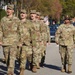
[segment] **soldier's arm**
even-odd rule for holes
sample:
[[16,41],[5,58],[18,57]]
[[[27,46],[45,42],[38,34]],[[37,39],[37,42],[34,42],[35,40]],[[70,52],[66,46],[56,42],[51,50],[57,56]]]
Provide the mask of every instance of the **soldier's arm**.
[[56,32],[55,35],[55,41],[58,45],[59,44],[59,40],[61,32],[61,27],[59,27]]
[[73,32],[73,36],[74,44],[75,46],[75,27],[72,28],[74,28]]
[[19,34],[19,44],[17,45],[22,46],[23,42],[23,37],[24,39],[23,34],[23,32],[21,26],[19,21],[19,26],[18,30]]
[[47,42],[50,42],[50,30],[48,24],[47,27]]
[[3,21],[1,19],[0,26],[0,44],[2,44],[3,33],[2,28]]

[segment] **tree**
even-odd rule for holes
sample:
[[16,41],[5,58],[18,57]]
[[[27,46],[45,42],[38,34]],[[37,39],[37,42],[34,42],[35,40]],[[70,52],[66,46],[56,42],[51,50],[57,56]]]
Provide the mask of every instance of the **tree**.
[[63,10],[62,15],[64,15],[75,16],[75,0],[64,0],[66,1],[61,0],[60,1],[62,5]]
[[25,8],[29,14],[30,10],[34,9],[41,12],[43,15],[51,15],[52,18],[55,18],[59,20],[60,17],[62,12],[62,7],[59,0],[35,0],[37,1],[33,0],[17,0],[17,7],[19,11],[20,9]]
[[60,19],[62,11],[62,7],[59,0],[52,0],[51,5],[51,13],[52,17],[57,19],[58,21]]

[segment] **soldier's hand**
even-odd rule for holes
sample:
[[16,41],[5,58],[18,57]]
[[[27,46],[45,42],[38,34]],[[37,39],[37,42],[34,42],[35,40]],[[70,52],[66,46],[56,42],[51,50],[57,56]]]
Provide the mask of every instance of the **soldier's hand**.
[[58,42],[55,43],[58,45]]
[[19,47],[22,47],[22,44],[19,44]]
[[0,45],[2,45],[2,42],[0,42]]
[[43,43],[44,42],[40,42],[41,46]]
[[47,45],[50,45],[50,42],[48,42]]

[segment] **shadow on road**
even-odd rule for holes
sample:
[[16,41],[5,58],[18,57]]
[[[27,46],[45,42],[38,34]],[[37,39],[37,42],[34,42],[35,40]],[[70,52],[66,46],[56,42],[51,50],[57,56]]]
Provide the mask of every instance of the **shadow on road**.
[[0,75],[5,75],[7,73],[3,71],[7,71],[7,67],[0,65],[0,70],[3,70],[1,71],[0,71]]
[[5,75],[6,73],[7,72],[0,71],[0,75]]
[[[0,65],[0,75],[4,75],[7,74],[7,67],[4,65],[3,64],[5,64],[0,58],[0,62],[3,63],[1,64]],[[14,73],[17,75],[19,75],[20,69],[20,65],[18,60],[16,60],[15,63],[15,68]],[[29,63],[27,61],[26,68],[28,71],[29,69]],[[6,71],[6,72],[5,73],[5,71]]]
[[56,70],[61,70],[61,67],[56,66],[56,65],[44,64],[44,68],[45,67]]
[[[7,67],[0,64],[0,75],[5,75],[7,73],[3,71],[7,71]],[[3,59],[0,59],[0,62],[4,64],[6,63],[1,60]]]

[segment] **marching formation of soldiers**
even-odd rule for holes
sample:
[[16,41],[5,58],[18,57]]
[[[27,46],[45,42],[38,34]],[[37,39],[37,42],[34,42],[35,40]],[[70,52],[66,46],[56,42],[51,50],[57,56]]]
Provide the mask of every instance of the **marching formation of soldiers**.
[[25,9],[21,9],[20,14],[20,18],[18,18],[13,15],[14,11],[14,6],[12,5],[8,5],[7,7],[6,14],[7,12],[7,16],[3,17],[0,24],[0,45],[4,46],[3,47],[3,51],[5,59],[5,61],[7,65],[7,75],[14,75],[14,70],[16,57],[19,60],[20,64],[20,74],[18,75],[24,75],[24,71],[26,66],[27,59],[29,62],[29,69],[33,70],[31,71],[35,73],[36,73],[38,68],[39,70],[41,65],[43,68],[43,66],[45,58],[46,49],[46,45],[47,41],[48,43],[50,42],[50,38],[48,26],[44,24],[44,17],[40,17],[40,12],[36,12],[36,10],[31,10],[30,15],[30,20],[27,20],[27,13]]
[[[18,18],[13,15],[14,11],[14,6],[12,5],[8,5],[6,10],[7,16],[3,17],[0,24],[0,44],[3,48],[3,50],[5,61],[7,65],[7,75],[14,75],[15,62],[16,58],[19,60],[20,66],[20,74],[18,75],[24,75],[24,71],[26,66],[27,60],[29,61],[29,68],[32,72],[36,73],[38,68],[39,70],[41,65],[42,68],[44,63],[46,51],[46,46],[47,42],[49,45],[50,41],[50,31],[47,24],[46,26],[44,22],[44,17],[42,16],[40,16],[40,12],[38,12],[35,10],[31,10],[30,13],[30,18],[28,21],[27,17],[27,13],[25,9],[21,9],[20,13],[19,18]],[[73,51],[75,40],[75,29],[73,25],[71,24],[69,19],[67,18],[65,18],[64,23],[58,27],[58,28],[55,35],[55,41],[58,45],[59,43],[59,51],[61,58],[62,65],[61,72],[66,72],[66,64],[68,64],[68,73],[72,73],[72,68],[71,70],[72,64],[72,57]]]

